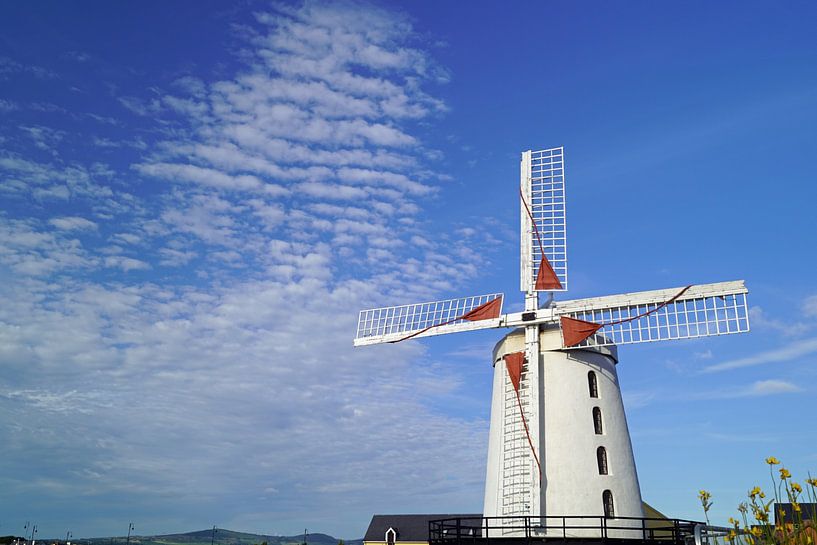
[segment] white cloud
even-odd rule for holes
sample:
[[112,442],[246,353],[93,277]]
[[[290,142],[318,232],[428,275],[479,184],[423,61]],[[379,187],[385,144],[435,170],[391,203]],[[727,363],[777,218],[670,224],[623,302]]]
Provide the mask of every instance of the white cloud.
[[162,257],[160,261],[161,265],[174,267],[185,265],[198,256],[197,252],[191,251],[182,251],[171,248],[162,248],[159,252]]
[[802,388],[795,385],[790,382],[778,379],[769,379],[755,382],[747,386],[738,386],[730,385],[729,387],[721,389],[695,393],[685,397],[685,399],[708,399],[706,400],[745,398],[750,397],[760,397],[772,395],[789,394],[803,392]]
[[[445,108],[421,88],[442,73],[422,50],[411,47],[412,27],[402,16],[364,4],[307,5],[279,7],[275,16],[264,16],[243,72],[209,83],[192,75],[176,80],[171,93],[156,86],[118,98],[122,107],[138,115],[146,136],[134,146],[101,134],[87,139],[95,155],[141,154],[131,167],[85,163],[70,154],[76,134],[49,141],[58,154],[48,163],[10,154],[0,156],[2,174],[27,183],[3,186],[17,197],[31,196],[46,218],[12,221],[0,216],[0,256],[16,278],[0,286],[0,417],[9,494],[31,494],[40,486],[93,503],[112,494],[136,503],[148,497],[157,514],[183,503],[205,511],[209,501],[238,498],[224,513],[235,520],[272,520],[300,512],[330,520],[356,509],[369,514],[370,500],[398,487],[405,509],[442,509],[480,496],[486,422],[443,415],[432,408],[438,400],[474,395],[450,371],[418,365],[424,349],[421,343],[356,350],[350,345],[358,310],[394,300],[427,300],[477,274],[481,259],[462,242],[424,235],[422,199],[432,196],[441,177],[412,127]],[[32,450],[57,449],[64,455],[41,460],[48,482],[24,478]],[[56,197],[112,228],[109,237],[78,237],[79,229],[92,228]],[[381,446],[400,444],[400,457]],[[299,448],[319,441],[327,448]],[[147,135],[160,133],[163,142],[151,141]]]
[[756,381],[747,392],[747,395],[756,396],[775,395],[775,394],[799,392],[803,389],[787,381],[770,379],[771,380]]
[[19,109],[19,106],[14,102],[3,99],[0,99],[0,113],[5,113],[17,110]]
[[81,217],[73,216],[54,218],[48,221],[58,229],[67,231],[82,230],[96,230],[98,227],[96,223]]
[[133,258],[122,256],[109,256],[104,259],[104,263],[106,267],[118,268],[126,272],[134,270],[146,270],[151,268],[149,264],[143,261]]
[[[765,313],[761,307],[753,306],[749,311],[750,320],[753,326],[757,328],[773,330],[787,337],[792,337],[801,335],[814,327],[814,325],[797,321],[792,319],[784,321],[770,317]],[[804,305],[804,314],[808,308]]]
[[802,311],[805,316],[813,318],[817,318],[817,295],[813,295],[805,298],[802,304]]
[[135,164],[135,169],[144,174],[174,181],[180,181],[193,182],[227,190],[251,191],[264,192],[271,195],[277,195],[286,194],[286,190],[274,184],[266,184],[254,175],[242,175],[232,176],[211,168],[205,168],[194,165],[185,164],[159,163]]
[[811,338],[798,341],[794,341],[783,347],[763,352],[753,356],[731,360],[706,367],[701,371],[707,373],[724,371],[746,367],[790,361],[803,356],[817,352],[817,338]]

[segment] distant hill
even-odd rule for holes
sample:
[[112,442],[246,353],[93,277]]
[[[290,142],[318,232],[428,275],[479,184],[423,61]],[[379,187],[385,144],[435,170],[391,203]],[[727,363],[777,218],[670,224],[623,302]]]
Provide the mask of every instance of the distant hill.
[[[214,545],[260,545],[265,542],[269,545],[301,545],[303,541],[303,535],[287,536],[279,536],[263,535],[233,531],[225,529],[218,529],[215,535]],[[185,533],[147,536],[131,536],[130,541],[131,545],[211,545],[212,529],[207,529]],[[308,533],[307,538],[307,545],[338,545],[339,539],[326,534],[318,533]],[[109,538],[95,538],[78,540],[74,542],[91,545],[123,545],[125,539],[121,537]],[[362,545],[362,539],[344,540],[345,545]]]

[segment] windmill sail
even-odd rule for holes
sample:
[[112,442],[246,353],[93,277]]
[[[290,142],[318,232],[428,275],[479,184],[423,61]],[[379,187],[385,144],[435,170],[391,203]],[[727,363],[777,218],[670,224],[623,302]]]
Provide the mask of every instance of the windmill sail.
[[563,147],[544,150],[523,152],[520,170],[521,222],[521,253],[520,257],[521,273],[520,289],[524,292],[545,291],[565,291],[567,287],[567,265],[565,199],[565,176],[563,154]]
[[749,332],[749,321],[746,295],[748,291],[742,280],[634,293],[603,297],[557,302],[553,309],[554,317],[559,316],[562,325],[563,347],[568,348],[630,344],[657,341]]
[[422,337],[464,331],[499,327],[502,308],[503,294],[496,293],[486,295],[472,296],[454,299],[364,310],[360,312],[357,331],[354,341],[355,346],[384,343],[392,343],[417,337]]

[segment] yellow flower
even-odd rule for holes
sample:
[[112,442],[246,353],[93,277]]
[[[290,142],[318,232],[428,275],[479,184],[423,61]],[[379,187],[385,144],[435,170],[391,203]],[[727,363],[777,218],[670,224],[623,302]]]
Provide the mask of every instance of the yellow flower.
[[728,539],[726,540],[732,541],[735,539],[737,534],[736,533],[734,530],[729,530],[729,531],[726,537]]
[[750,531],[753,536],[758,537],[758,538],[762,536],[763,532],[762,531],[759,527],[752,527]]
[[802,488],[801,485],[795,482],[791,482],[791,487],[794,492],[798,493],[798,494],[802,492]]
[[808,478],[806,481],[810,486],[817,487],[817,479],[813,478]]
[[762,493],[762,492],[759,486],[755,486],[749,491],[748,495],[752,498],[753,498]]
[[779,471],[781,480],[785,480],[786,478],[790,478],[791,476],[790,472],[785,468],[780,468]]
[[766,463],[770,465],[775,465],[780,464],[780,461],[775,457],[771,456],[765,459]]
[[797,502],[791,502],[792,507],[794,511],[795,512],[799,513],[801,512],[801,508],[799,503]]
[[699,490],[699,497],[700,501],[705,513],[707,513],[712,505],[711,498],[711,494],[705,490]]
[[737,520],[731,517],[729,517],[728,522],[731,525],[736,526],[740,523]]

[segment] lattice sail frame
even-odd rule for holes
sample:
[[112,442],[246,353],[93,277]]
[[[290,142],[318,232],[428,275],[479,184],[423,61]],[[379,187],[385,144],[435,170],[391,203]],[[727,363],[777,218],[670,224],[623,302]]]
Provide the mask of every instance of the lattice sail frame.
[[[457,318],[480,306],[497,299],[501,299],[499,313],[501,317],[501,306],[505,296],[501,293],[485,294],[445,300],[363,310],[360,313],[354,345],[358,346],[399,341],[409,336],[416,338],[457,332],[499,327],[501,318],[472,321]],[[427,331],[412,335],[427,328],[432,328]],[[445,325],[437,325],[452,321]]]
[[[749,316],[746,296],[748,292],[742,280],[691,286],[682,296],[653,313],[633,321],[604,327],[584,341],[568,348],[572,349],[593,346],[608,346],[741,333],[749,331]],[[604,297],[559,302],[555,303],[554,314],[601,324],[623,320],[652,310],[675,296],[682,288],[672,288]]]
[[[562,285],[562,289],[549,291],[566,291],[568,286],[566,231],[566,206],[564,153],[563,146],[544,150],[523,152],[520,167],[520,184],[521,194],[528,206],[538,229],[545,255]],[[520,285],[521,291],[528,293],[535,291],[535,283],[542,255],[534,228],[524,203],[520,203],[521,212]]]

